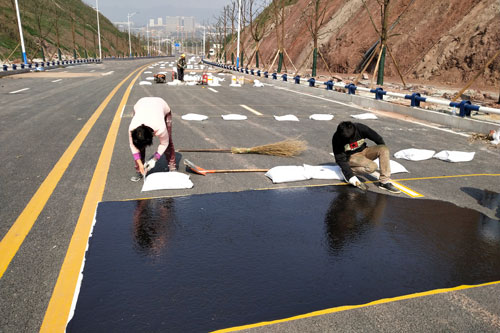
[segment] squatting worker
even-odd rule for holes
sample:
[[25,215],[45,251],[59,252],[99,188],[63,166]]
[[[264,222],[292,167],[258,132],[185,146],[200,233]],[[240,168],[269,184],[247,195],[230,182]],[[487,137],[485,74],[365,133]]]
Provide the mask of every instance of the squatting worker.
[[184,80],[184,70],[186,67],[186,63],[185,54],[181,54],[180,58],[178,59],[177,64],[178,78],[182,83]]
[[[175,171],[176,169],[174,145],[172,139],[172,120],[171,111],[166,101],[158,97],[142,97],[134,106],[134,115],[129,127],[129,140],[130,146],[135,162],[136,174],[131,179],[131,181],[137,181],[141,180],[145,173],[154,168],[155,164],[164,153],[168,164],[169,171]],[[145,159],[146,147],[152,145],[153,137],[158,137],[159,141],[158,147],[154,155],[144,165]]]
[[[380,180],[378,187],[393,193],[401,193],[391,182],[390,157],[389,151],[382,137],[372,129],[365,125],[360,123],[353,123],[349,121],[340,122],[332,138],[332,144],[334,156],[337,163],[340,167],[345,178],[350,184],[366,191],[367,186],[354,175],[363,173],[370,174],[374,177]],[[368,147],[365,139],[373,141],[376,145]],[[373,161],[379,158],[380,167],[380,171],[377,171],[378,165]]]

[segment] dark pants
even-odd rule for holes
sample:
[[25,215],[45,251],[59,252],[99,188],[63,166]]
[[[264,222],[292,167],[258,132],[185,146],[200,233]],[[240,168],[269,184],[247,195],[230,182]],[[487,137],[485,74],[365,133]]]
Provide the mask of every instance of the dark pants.
[[184,81],[184,69],[182,68],[178,68],[178,78],[180,81]]
[[[172,116],[170,111],[165,117],[165,122],[166,124],[169,137],[169,144],[164,154],[165,156],[170,170],[176,169],[176,163],[175,150],[172,138]],[[141,161],[145,164],[146,148],[144,148],[140,150],[141,157]],[[136,163],[136,169],[138,172],[138,167]]]

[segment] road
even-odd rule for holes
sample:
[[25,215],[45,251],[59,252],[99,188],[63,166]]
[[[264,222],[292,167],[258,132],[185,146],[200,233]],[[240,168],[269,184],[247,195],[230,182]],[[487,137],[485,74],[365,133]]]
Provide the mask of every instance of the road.
[[[261,173],[202,175],[190,174],[195,187],[188,189],[141,193],[142,182],[133,183],[128,180],[135,173],[128,145],[127,130],[135,101],[144,96],[159,96],[168,101],[173,113],[173,136],[176,149],[250,147],[299,136],[308,142],[308,151],[292,159],[258,155],[235,155],[219,153],[177,153],[179,171],[187,173],[182,161],[188,159],[207,169],[269,168],[279,165],[325,164],[334,162],[331,154],[331,137],[339,121],[352,120],[351,115],[368,111],[357,106],[344,104],[327,97],[317,89],[275,85],[270,80],[264,88],[253,88],[249,81],[241,88],[229,87],[230,76],[219,76],[225,79],[220,87],[192,86],[171,86],[164,84],[138,85],[158,69],[157,60],[143,59],[131,61],[106,61],[102,64],[91,64],[57,69],[37,75],[18,75],[1,78],[2,107],[0,113],[1,167],[0,214],[1,255],[0,304],[0,332],[31,332],[40,330],[76,226],[83,213],[84,202],[92,188],[97,188],[97,201],[116,201],[145,198],[260,189],[322,185],[340,185],[339,181],[312,180],[296,183],[274,184]],[[422,196],[416,200],[435,199],[474,209],[495,220],[500,218],[498,207],[487,207],[482,199],[486,190],[498,193],[500,182],[498,171],[499,150],[489,148],[482,142],[468,143],[467,134],[434,124],[410,122],[394,114],[369,110],[376,113],[380,119],[363,121],[383,136],[391,152],[409,148],[440,150],[476,151],[474,161],[465,163],[449,163],[434,159],[418,162],[401,162],[411,173],[394,174],[394,179]],[[499,284],[331,313],[250,329],[266,331],[374,331],[407,330],[426,331],[434,328],[464,331],[476,329],[498,331],[500,321]],[[210,117],[205,122],[182,121],[181,116],[187,113],[199,113]],[[331,121],[314,121],[307,118],[313,113],[330,113],[336,117]],[[248,121],[224,121],[220,115],[232,113],[247,115]],[[277,122],[273,116],[296,114],[300,122]],[[382,192],[373,184],[369,184],[369,191]],[[431,318],[425,324],[423,318]]]

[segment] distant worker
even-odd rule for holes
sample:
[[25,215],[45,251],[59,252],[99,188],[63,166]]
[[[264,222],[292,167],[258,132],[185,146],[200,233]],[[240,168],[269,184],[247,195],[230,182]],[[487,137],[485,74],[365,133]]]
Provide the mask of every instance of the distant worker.
[[180,58],[179,58],[177,63],[178,79],[182,82],[184,82],[184,70],[186,67],[186,63],[185,54],[181,54]]
[[[379,179],[379,188],[386,190],[392,193],[401,193],[392,183],[390,165],[390,156],[389,151],[382,137],[377,133],[366,125],[359,123],[353,123],[349,121],[340,122],[332,138],[332,144],[334,156],[337,163],[340,167],[346,181],[362,190],[366,190],[367,186],[354,175],[364,173]],[[373,141],[377,145],[368,147],[365,138]],[[373,161],[379,158],[380,170],[377,171],[378,165]]]
[[[169,171],[176,171],[175,151],[172,139],[172,121],[171,110],[166,101],[158,97],[142,97],[134,106],[134,115],[129,127],[129,142],[135,163],[136,173],[130,180],[135,182],[140,181],[145,175],[149,171],[154,168],[156,163],[164,153],[168,164]],[[152,145],[154,135],[159,138],[159,145],[154,155],[145,163],[145,159],[146,147]]]

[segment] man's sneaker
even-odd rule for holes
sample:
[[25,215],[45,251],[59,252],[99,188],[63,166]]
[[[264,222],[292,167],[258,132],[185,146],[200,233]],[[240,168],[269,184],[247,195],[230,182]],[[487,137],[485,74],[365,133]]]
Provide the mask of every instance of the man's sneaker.
[[143,177],[143,176],[140,172],[136,172],[136,174],[130,178],[131,181],[136,182],[140,181]]
[[378,187],[380,188],[396,194],[400,193],[402,192],[391,183],[389,182],[387,183],[379,183]]

